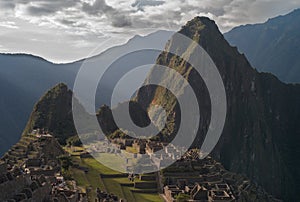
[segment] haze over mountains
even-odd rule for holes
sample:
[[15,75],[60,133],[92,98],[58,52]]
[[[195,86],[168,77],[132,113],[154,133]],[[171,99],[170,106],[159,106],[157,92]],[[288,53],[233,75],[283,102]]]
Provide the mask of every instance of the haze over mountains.
[[[31,113],[33,107],[36,102],[48,89],[57,84],[63,82],[72,88],[75,79],[78,71],[83,61],[67,64],[54,64],[41,58],[30,55],[20,54],[0,54],[0,90],[1,94],[0,103],[0,154],[1,155],[11,147],[19,139]],[[115,59],[116,55],[120,55],[125,50],[135,47],[143,47],[150,43],[157,43],[163,49],[172,32],[166,31],[159,31],[144,37],[137,36],[130,40],[124,45],[111,48],[98,56],[93,57],[87,60],[92,66],[103,68],[104,64]],[[144,51],[139,53],[139,57],[131,57],[129,61],[120,68],[118,63],[111,66],[111,68],[117,71],[107,73],[108,77],[102,81],[106,84],[101,86],[101,95],[98,100],[99,106],[108,100],[104,95],[110,91],[116,80],[131,66],[135,66],[142,57],[145,60],[150,61],[154,64],[158,56],[159,52]]]
[[300,61],[299,57],[300,53],[300,8],[287,15],[270,19],[266,22],[261,24],[247,25],[238,27],[225,34],[225,38],[233,45],[238,47],[239,50],[246,55],[253,67],[263,72],[270,72],[277,76],[282,81],[290,83],[300,83]]

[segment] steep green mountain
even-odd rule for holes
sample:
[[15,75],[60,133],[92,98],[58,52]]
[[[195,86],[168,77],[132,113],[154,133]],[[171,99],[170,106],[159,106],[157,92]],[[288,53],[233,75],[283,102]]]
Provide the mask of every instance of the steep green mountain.
[[[300,127],[299,123],[300,115],[300,85],[284,84],[271,74],[260,73],[253,69],[244,55],[239,53],[237,48],[230,46],[214,22],[207,18],[197,17],[185,25],[179,32],[194,40],[203,47],[213,60],[219,71],[223,80],[227,96],[227,117],[222,136],[213,152],[213,156],[221,161],[225,168],[238,173],[243,173],[266,189],[271,194],[286,201],[297,201],[300,189],[300,174],[297,170],[300,165],[299,155],[300,151]],[[210,119],[210,101],[207,90],[199,74],[185,61],[165,51],[159,56],[157,63],[174,69],[187,79],[196,93],[201,113],[200,126],[194,146],[198,147],[202,144],[203,138],[206,133]],[[167,90],[161,87],[149,85],[138,92],[136,100],[143,108],[148,109],[153,105],[163,105],[167,112],[167,123],[162,135],[166,138],[172,139],[172,136],[176,134],[180,120],[180,109],[174,95]],[[195,57],[193,46],[189,46],[186,51],[191,57]],[[172,37],[165,50],[177,44]],[[182,84],[178,84],[178,89],[186,89]]]
[[4,54],[0,54],[0,90],[1,94],[0,103],[0,156],[19,140],[21,135],[35,103],[47,90],[58,83],[63,82],[71,86],[72,86],[77,72],[80,66],[78,63],[75,63],[63,65],[56,65],[46,61],[44,59],[29,55],[15,54],[17,55]]
[[287,82],[300,83],[300,58],[299,60],[300,52],[300,8],[287,15],[270,19],[266,22],[261,24],[247,25],[238,27],[225,34],[225,38],[233,45],[238,47],[241,52],[245,53],[251,64],[260,71],[273,73],[275,75],[282,81]]
[[33,111],[25,128],[23,134],[24,135],[30,134],[31,131],[35,129],[44,129],[55,135],[58,139],[61,144],[65,144],[66,138],[76,135],[75,127],[73,122],[72,107],[72,91],[68,89],[66,85],[61,83],[57,85],[50,90],[43,96],[41,98],[34,107]]
[[[43,129],[47,131],[57,138],[60,144],[65,144],[67,139],[71,137],[77,139],[74,137],[77,133],[73,119],[72,108],[72,98],[73,94],[66,84],[60,83],[55,86],[46,92],[39,100],[35,105],[25,128],[23,132],[23,137],[29,134],[35,129]],[[115,124],[112,112],[109,106],[103,105],[96,114],[99,124],[104,134],[109,135],[116,134],[120,134],[123,132],[118,131],[119,127]],[[89,124],[89,119],[91,120],[92,116],[86,112],[80,104],[75,106],[78,107],[82,116],[81,118],[83,122],[84,120],[84,125],[80,125],[81,133],[86,134],[92,133],[98,129],[93,126]],[[147,118],[144,120],[149,122],[146,112],[142,110],[139,106],[133,102],[130,104],[132,111],[132,116],[138,123],[142,123],[148,125],[140,120]],[[117,110],[120,108],[117,107],[113,110]],[[122,103],[123,106],[127,103]]]

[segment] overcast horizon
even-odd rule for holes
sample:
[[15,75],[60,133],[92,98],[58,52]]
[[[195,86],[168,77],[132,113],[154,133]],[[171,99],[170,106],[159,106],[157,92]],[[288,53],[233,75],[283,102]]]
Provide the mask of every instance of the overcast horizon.
[[0,14],[1,18],[0,25],[0,53],[26,53],[42,57],[52,62],[59,63],[65,63],[79,60],[88,57],[97,48],[93,55],[98,54],[111,47],[122,44],[136,35],[146,35],[154,32],[158,30],[171,30],[176,31],[188,21],[197,16],[206,16],[216,21],[221,31],[225,32],[237,26],[247,24],[261,23],[279,15],[284,15],[300,7],[300,1],[287,1],[283,2],[278,0],[270,2],[270,0],[253,1],[239,0],[220,0],[216,1],[206,0],[200,2],[196,0],[174,0],[170,1],[156,0],[69,0],[62,1],[58,0],[35,0],[29,2],[25,0],[0,0]]

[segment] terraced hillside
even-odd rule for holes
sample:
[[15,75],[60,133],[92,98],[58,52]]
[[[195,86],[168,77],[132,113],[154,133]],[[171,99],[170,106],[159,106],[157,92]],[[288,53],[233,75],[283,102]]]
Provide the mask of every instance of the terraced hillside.
[[91,157],[87,157],[83,158],[79,156],[85,150],[77,146],[74,153],[74,148],[65,147],[65,150],[71,154],[74,165],[70,170],[70,175],[77,181],[78,185],[83,189],[87,190],[91,190],[88,195],[89,200],[93,202],[96,197],[96,193],[95,191],[97,188],[108,193],[114,193],[120,198],[127,199],[125,200],[135,202],[143,201],[147,202],[156,201],[163,201],[158,192],[156,174],[152,174],[144,176],[136,176],[133,182],[128,179],[128,174],[120,173],[110,169],[104,166],[97,161]]

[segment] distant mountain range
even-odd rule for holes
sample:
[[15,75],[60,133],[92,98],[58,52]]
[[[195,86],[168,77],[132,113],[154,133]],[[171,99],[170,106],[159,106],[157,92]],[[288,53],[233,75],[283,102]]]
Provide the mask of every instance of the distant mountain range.
[[300,9],[297,9],[287,15],[273,18],[264,23],[260,24],[248,25],[237,27],[225,34],[225,37],[232,45],[237,46],[240,52],[244,53],[249,60],[253,67],[262,72],[270,72],[277,76],[281,81],[289,83],[300,83],[300,13]]
[[[35,103],[48,89],[57,84],[63,82],[72,88],[78,71],[84,60],[68,64],[54,64],[39,57],[23,54],[0,54],[0,90],[1,94],[0,101],[0,156],[14,144],[17,142],[21,135]],[[97,98],[97,105],[110,104],[108,95],[115,83],[129,68],[138,64],[141,59],[150,62],[154,64],[159,54],[157,51],[146,51],[128,56],[125,64],[116,63],[109,67],[112,71],[107,73],[106,77],[100,83],[101,88],[98,89]],[[155,43],[163,49],[166,42],[172,34],[172,32],[166,31],[159,31],[144,37],[136,36],[123,45],[111,48],[99,55],[88,59],[91,65],[102,68],[107,61],[112,61],[125,50],[135,47],[143,47]]]

